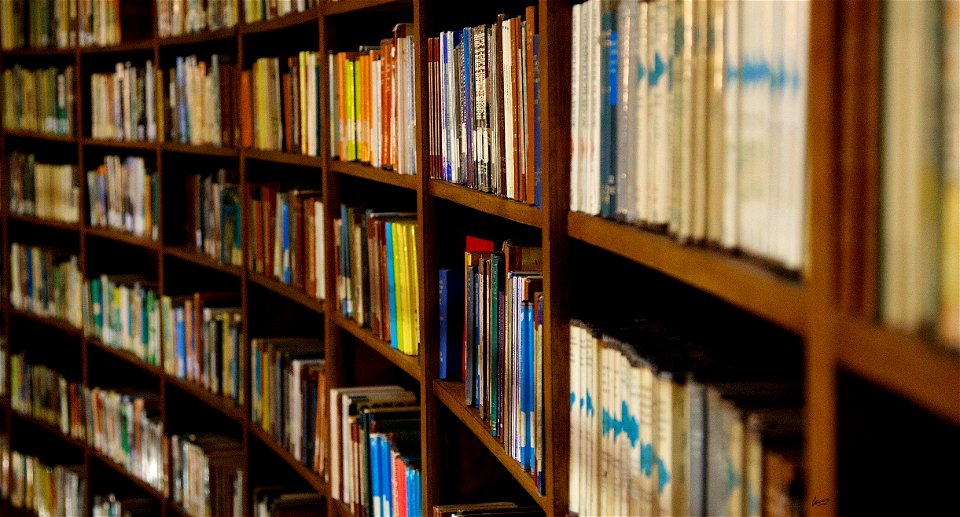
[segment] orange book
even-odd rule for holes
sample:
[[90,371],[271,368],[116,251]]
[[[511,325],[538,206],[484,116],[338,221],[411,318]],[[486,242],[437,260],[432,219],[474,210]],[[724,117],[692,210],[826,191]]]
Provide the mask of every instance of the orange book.
[[241,143],[243,147],[248,148],[252,146],[252,115],[250,73],[249,69],[241,72],[240,81],[240,100],[242,109],[240,110],[241,114],[240,121]]
[[392,98],[393,92],[394,66],[395,60],[393,42],[391,38],[381,40],[382,57],[381,86],[381,115],[382,119],[381,142],[381,152],[380,163],[382,168],[392,168],[393,164],[392,151],[393,126],[392,111],[393,102]]
[[339,128],[339,158],[345,161],[347,154],[347,136],[346,132],[347,128],[346,111],[346,86],[344,73],[346,57],[346,52],[338,52],[336,55],[336,87],[340,93],[337,98],[338,102],[337,108],[338,112]]
[[524,172],[525,182],[525,194],[523,200],[532,205],[535,199],[535,172],[534,168],[535,152],[533,139],[534,133],[534,87],[533,42],[536,29],[536,8],[533,4],[526,8],[525,15],[526,28],[525,33],[525,63],[526,85],[525,97],[526,109],[526,123],[522,137],[525,142],[526,163]]

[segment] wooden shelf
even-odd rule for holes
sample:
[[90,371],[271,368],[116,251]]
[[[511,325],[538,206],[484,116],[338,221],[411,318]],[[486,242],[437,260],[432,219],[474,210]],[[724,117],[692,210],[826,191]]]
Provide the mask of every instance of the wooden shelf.
[[250,433],[268,447],[294,470],[315,490],[321,494],[329,494],[329,487],[322,479],[319,474],[309,469],[301,462],[294,458],[292,454],[281,446],[268,434],[255,424],[251,422],[250,428]]
[[245,159],[249,159],[288,165],[296,165],[306,167],[322,167],[324,158],[320,157],[279,151],[268,150],[252,149],[241,149],[241,156]]
[[331,497],[329,501],[335,515],[341,517],[355,517],[350,509],[348,508],[346,504],[341,501],[334,499]]
[[154,44],[153,39],[145,39],[143,40],[128,42],[123,42],[117,45],[101,46],[87,46],[79,47],[81,54],[89,55],[134,52],[141,52],[153,50]]
[[390,343],[381,340],[372,333],[369,329],[361,327],[354,321],[345,317],[339,313],[331,310],[329,314],[336,325],[346,331],[371,348],[412,377],[418,381],[422,381],[422,374],[417,356],[408,356],[391,347]]
[[251,34],[276,31],[317,20],[319,13],[319,5],[303,11],[292,13],[282,16],[249,24],[240,24],[239,29],[240,34]]
[[841,320],[840,329],[839,363],[845,368],[889,390],[899,394],[956,426],[960,426],[960,358],[920,337],[903,333],[860,318],[849,317]]
[[412,8],[412,0],[341,0],[339,1],[328,1],[320,4],[323,10],[323,14],[327,16],[348,13],[352,13],[376,10],[399,10]]
[[41,430],[51,435],[56,437],[62,442],[82,450],[87,447],[84,442],[62,432],[60,428],[57,426],[15,410],[11,410],[11,414],[14,420]]
[[76,141],[75,137],[71,135],[62,135],[50,133],[34,131],[28,131],[9,129],[3,129],[3,134],[7,137],[42,140],[51,142],[68,143],[75,143]]
[[360,178],[413,190],[417,190],[420,182],[419,176],[410,175],[402,175],[390,170],[374,167],[357,162],[346,162],[345,161],[330,161],[329,168],[333,172]]
[[218,261],[188,246],[164,246],[164,253],[170,256],[204,267],[216,270],[226,274],[238,277],[242,276],[242,268],[239,266],[222,264]]
[[571,237],[624,257],[668,275],[682,282],[712,294],[732,304],[749,311],[801,336],[805,336],[807,321],[805,289],[802,284],[781,277],[761,267],[727,254],[698,247],[680,245],[667,236],[652,233],[640,228],[578,213],[570,212],[568,218],[568,232]]
[[324,302],[313,297],[293,287],[272,278],[252,271],[248,271],[248,279],[253,283],[287,298],[318,313],[324,312]]
[[65,320],[40,315],[30,312],[13,308],[11,305],[10,314],[13,316],[29,320],[43,324],[50,327],[55,328],[64,333],[80,337],[82,333],[82,329],[74,326]]
[[429,184],[430,195],[443,199],[492,215],[530,226],[541,228],[543,223],[543,213],[534,206],[479,191],[457,184],[435,179],[430,179]]
[[477,409],[468,407],[465,402],[465,384],[461,382],[454,382],[434,380],[433,385],[433,391],[439,401],[453,413],[484,445],[503,465],[512,476],[534,500],[537,504],[546,510],[549,505],[545,496],[540,494],[533,477],[521,467],[519,462],[509,455],[502,444],[490,434],[488,424],[483,422]]
[[164,375],[169,384],[189,394],[198,399],[210,407],[215,409],[225,416],[238,422],[242,422],[245,418],[245,412],[243,408],[231,400],[214,394],[201,385],[170,375]]
[[157,42],[161,49],[165,47],[195,45],[213,42],[221,42],[228,41],[236,37],[237,31],[237,26],[211,31],[203,31],[187,34],[157,38]]
[[94,458],[115,471],[125,478],[129,480],[149,495],[162,503],[168,498],[156,488],[127,470],[126,467],[118,463],[104,453],[95,448],[91,444],[88,448],[91,458]]
[[79,231],[81,226],[77,223],[71,223],[50,219],[41,218],[33,216],[13,214],[12,213],[7,215],[8,219],[11,221],[27,224],[63,230],[70,231]]
[[123,149],[145,151],[155,151],[157,147],[157,142],[149,141],[126,140],[108,139],[99,139],[88,137],[82,138],[82,144],[87,147],[105,147]]
[[88,235],[110,240],[121,242],[154,251],[160,251],[161,245],[156,241],[117,230],[101,227],[86,227],[84,231]]
[[207,145],[199,145],[185,144],[177,142],[161,142],[159,145],[161,151],[166,152],[207,156],[212,156],[228,158],[238,158],[239,152],[236,148],[232,147]]
[[131,352],[121,349],[113,347],[96,338],[88,337],[87,340],[88,344],[125,362],[130,365],[154,376],[160,378],[164,377],[164,372],[160,366],[152,365],[141,359]]
[[74,47],[50,47],[44,48],[22,47],[20,48],[11,48],[2,50],[3,56],[18,57],[64,57],[68,56],[72,57],[75,53],[77,49]]

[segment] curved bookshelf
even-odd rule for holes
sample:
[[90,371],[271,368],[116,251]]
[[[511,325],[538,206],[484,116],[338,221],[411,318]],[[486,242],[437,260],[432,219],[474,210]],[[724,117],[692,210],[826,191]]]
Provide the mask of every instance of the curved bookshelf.
[[322,167],[323,161],[322,157],[299,154],[280,151],[255,149],[251,148],[245,148],[240,151],[243,158],[275,163],[308,167]]
[[160,366],[152,365],[141,359],[131,352],[121,349],[113,347],[96,338],[88,337],[86,342],[95,348],[113,356],[142,371],[159,378],[164,377],[164,372]]
[[419,189],[420,180],[418,176],[410,175],[402,175],[390,170],[374,167],[357,162],[348,162],[336,160],[329,161],[329,168],[333,172],[360,178],[413,190]]
[[121,242],[154,251],[159,251],[161,247],[160,242],[117,230],[101,227],[87,227],[83,230],[85,234],[109,240]]
[[397,10],[407,8],[412,8],[412,0],[341,0],[339,1],[329,1],[321,4],[324,15],[333,15],[366,11],[373,10]]
[[846,317],[841,320],[839,327],[840,342],[839,351],[840,365],[910,400],[955,425],[960,427],[960,392],[948,388],[960,382],[960,359],[949,351],[937,348],[934,344],[918,336],[900,332],[862,318]]
[[315,490],[321,494],[325,494],[329,493],[329,487],[322,479],[319,474],[309,469],[301,462],[294,458],[292,454],[281,446],[270,436],[262,429],[252,422],[249,428],[251,434],[269,448],[286,463]]
[[178,389],[189,394],[234,421],[242,423],[246,419],[244,409],[232,401],[211,392],[201,385],[170,375],[164,375],[167,382]]
[[458,418],[484,445],[501,463],[512,476],[536,502],[542,508],[546,510],[550,504],[545,496],[539,493],[534,479],[528,472],[524,471],[518,462],[508,454],[500,442],[490,434],[488,425],[481,420],[478,410],[465,404],[465,386],[463,382],[456,382],[433,380],[433,390],[440,402]]
[[698,247],[681,245],[664,235],[655,234],[640,228],[578,213],[570,212],[568,218],[568,233],[570,237],[624,257],[663,273],[762,317],[801,336],[805,336],[807,320],[805,288],[800,283],[785,279],[768,270],[724,253]]
[[461,185],[448,182],[442,180],[430,179],[429,184],[430,194],[438,198],[447,200],[479,211],[533,227],[542,228],[543,222],[543,212],[534,206],[472,189]]
[[275,31],[318,20],[320,10],[318,5],[303,11],[291,13],[286,15],[266,20],[250,23],[242,23],[239,27],[240,34],[251,34]]
[[252,271],[248,271],[248,279],[255,284],[287,298],[318,313],[324,312],[324,302],[313,297],[304,292],[297,289],[272,278]]
[[368,329],[362,327],[352,320],[347,318],[332,310],[329,314],[334,323],[341,329],[346,331],[365,344],[418,381],[422,381],[422,374],[417,356],[408,356],[391,347],[390,343],[381,340]]
[[159,145],[161,151],[167,152],[208,156],[215,156],[229,158],[237,158],[239,155],[239,151],[233,147],[205,145],[199,145],[185,144],[177,142],[161,142]]
[[242,267],[238,266],[223,264],[216,260],[188,246],[164,246],[164,253],[166,254],[188,262],[238,277],[242,275]]
[[27,224],[52,228],[69,231],[78,231],[81,226],[77,223],[71,223],[50,219],[41,218],[33,216],[21,215],[10,213],[7,216],[10,221]]
[[13,137],[17,138],[42,140],[54,142],[69,143],[75,143],[76,139],[71,135],[63,135],[34,131],[29,131],[8,129],[4,129],[3,134],[8,137]]

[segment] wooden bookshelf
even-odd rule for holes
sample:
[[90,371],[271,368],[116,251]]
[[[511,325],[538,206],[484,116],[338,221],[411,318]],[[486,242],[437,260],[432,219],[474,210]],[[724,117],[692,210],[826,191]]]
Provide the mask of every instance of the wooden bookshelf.
[[[0,49],[0,72],[12,64],[74,66],[74,136],[0,129],[0,226],[2,297],[1,334],[48,328],[80,343],[83,379],[105,373],[93,360],[107,355],[123,372],[159,380],[164,429],[183,428],[176,401],[187,400],[206,410],[188,417],[201,424],[240,426],[246,453],[245,481],[257,467],[254,448],[288,466],[301,484],[328,498],[327,514],[349,517],[352,510],[330,496],[331,487],[250,420],[250,337],[260,335],[324,335],[327,388],[374,383],[364,376],[380,367],[420,396],[423,510],[461,500],[451,469],[470,472],[464,458],[441,458],[445,418],[483,444],[480,449],[504,475],[487,481],[492,492],[513,488],[551,517],[569,514],[570,394],[570,325],[573,307],[585,298],[602,310],[614,304],[598,281],[588,295],[573,291],[576,281],[589,274],[573,267],[578,249],[626,264],[600,274],[630,278],[651,272],[760,321],[803,346],[803,459],[805,495],[832,499],[832,503],[808,508],[809,516],[838,514],[839,487],[857,476],[859,465],[839,465],[838,372],[849,372],[881,391],[894,393],[960,431],[960,358],[929,337],[892,330],[876,321],[878,175],[880,72],[880,5],[811,3],[807,106],[807,247],[803,273],[781,271],[769,263],[713,247],[682,243],[665,233],[571,211],[571,13],[575,0],[512,0],[463,6],[437,0],[322,0],[307,10],[253,23],[241,23],[221,30],[158,38],[156,9],[148,9],[153,37],[104,47]],[[246,71],[259,56],[290,56],[303,49],[323,55],[378,43],[399,22],[413,22],[414,73],[416,176],[330,157],[330,121],[338,115],[329,105],[328,60],[319,59],[319,156],[240,147],[90,138],[89,74],[136,55],[167,67],[169,58],[196,48],[226,48]],[[516,228],[542,241],[544,286],[543,405],[545,484],[543,491],[490,433],[477,409],[466,406],[463,382],[439,381],[438,269],[462,254],[462,234],[492,233],[511,239],[505,228]],[[430,140],[426,42],[441,31],[494,22],[499,12],[517,14],[530,5],[537,5],[541,83],[542,208],[428,177],[426,152]],[[78,242],[79,267],[84,276],[130,269],[158,280],[160,294],[230,290],[239,293],[245,338],[240,347],[245,404],[240,405],[93,338],[64,321],[14,309],[10,303],[9,249],[25,234],[33,245],[60,246],[66,236]],[[417,213],[416,269],[419,281],[419,358],[404,355],[337,310],[334,221],[342,204],[388,205],[402,196]],[[326,264],[324,300],[249,268],[253,222],[246,187],[271,183],[322,189]],[[155,163],[160,184],[160,241],[109,228],[89,226],[85,174],[91,158],[103,153],[133,153]],[[176,189],[185,172],[211,173],[221,166],[236,171],[241,194],[242,266],[225,265],[183,243],[183,193]],[[22,148],[39,155],[40,146],[57,146],[57,160],[75,164],[82,208],[80,224],[65,223],[11,214],[6,167],[9,154]],[[188,515],[184,509],[87,444],[59,435],[58,429],[12,411],[6,398],[4,435],[26,440],[38,429],[75,445],[86,455],[85,474],[90,478],[90,459],[101,463],[161,502],[164,515]],[[157,259],[147,266],[126,260],[127,246]],[[695,327],[705,316],[700,307],[689,307],[688,323]],[[243,494],[245,516],[252,515],[252,487]],[[233,106],[239,131],[240,101]],[[376,369],[362,361],[374,356]]]

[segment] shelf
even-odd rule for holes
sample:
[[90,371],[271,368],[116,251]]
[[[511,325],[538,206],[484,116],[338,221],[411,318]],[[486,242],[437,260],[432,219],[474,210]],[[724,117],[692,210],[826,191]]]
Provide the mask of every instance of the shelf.
[[82,329],[75,327],[65,320],[57,318],[44,316],[32,313],[27,311],[16,309],[11,306],[10,313],[13,316],[18,317],[36,322],[55,328],[64,333],[80,337],[82,333]]
[[147,51],[153,49],[153,39],[146,39],[144,40],[129,42],[123,42],[117,45],[101,46],[88,46],[80,47],[81,54],[89,55]]
[[231,419],[236,421],[241,422],[245,419],[245,414],[243,408],[232,401],[228,399],[214,394],[201,385],[169,375],[164,376],[169,383],[182,391],[186,392]]
[[843,367],[908,399],[955,425],[960,426],[960,359],[946,350],[938,349],[931,343],[917,336],[909,335],[860,318],[846,318],[840,323],[839,360]]
[[541,211],[534,206],[483,192],[460,185],[441,180],[431,179],[429,183],[430,195],[443,199],[486,213],[533,227],[541,228],[543,223],[543,216]]
[[412,8],[412,4],[411,0],[342,0],[338,1],[328,1],[321,4],[324,16],[375,10],[398,10],[406,8]]
[[235,38],[238,27],[234,26],[213,31],[203,31],[160,38],[156,39],[160,48],[170,46],[181,46],[202,44],[204,43],[226,41]]
[[422,381],[422,375],[417,356],[406,355],[391,347],[390,343],[381,340],[373,334],[371,330],[361,327],[354,321],[347,318],[338,312],[331,310],[330,315],[337,326],[346,331],[365,344],[418,381]]
[[343,517],[355,517],[351,511],[346,504],[339,500],[333,499],[332,496],[329,500],[334,512],[336,516]]
[[80,227],[78,223],[71,223],[50,219],[41,218],[33,216],[13,214],[12,213],[7,215],[9,220],[21,223],[69,231],[79,231]]
[[145,151],[155,151],[157,147],[157,142],[149,141],[128,140],[106,139],[101,139],[86,137],[82,139],[82,145],[90,147],[107,147],[123,149],[127,149]]
[[160,251],[160,244],[156,241],[142,237],[136,236],[122,231],[99,227],[88,227],[84,230],[86,234],[110,240],[121,242],[150,250],[156,251]]
[[75,143],[76,139],[70,135],[63,135],[34,131],[28,131],[8,129],[4,129],[3,134],[8,137],[43,140],[52,142],[69,143]]
[[[183,517],[192,517],[190,513],[178,503],[169,498],[166,502],[169,509],[174,513]],[[171,512],[167,512],[168,516]]]
[[121,349],[115,348],[107,344],[96,338],[88,337],[87,340],[89,344],[102,351],[122,360],[128,364],[161,379],[164,375],[164,371],[158,366],[152,365],[141,359],[131,352]]
[[237,158],[239,154],[238,150],[233,147],[206,145],[195,145],[176,142],[163,142],[159,144],[161,151],[177,153],[230,158]]
[[571,237],[624,257],[661,272],[696,288],[712,294],[730,303],[760,316],[801,336],[805,334],[807,321],[805,289],[802,284],[781,277],[761,267],[724,253],[698,247],[681,245],[664,235],[656,234],[637,227],[578,213],[570,212],[568,218],[568,232]]
[[433,390],[439,401],[453,413],[486,447],[504,466],[541,508],[547,509],[549,505],[545,496],[539,493],[534,478],[520,466],[519,462],[510,456],[499,441],[490,434],[488,425],[481,420],[479,413],[475,408],[468,407],[465,402],[465,384],[461,382],[454,382],[434,380],[433,385]]
[[43,48],[24,47],[20,48],[11,48],[2,50],[3,56],[18,57],[43,57],[70,56],[74,55],[76,51],[76,47],[53,47]]
[[238,266],[221,264],[220,262],[188,246],[164,246],[164,252],[168,255],[204,267],[216,270],[226,274],[238,277],[242,276],[242,268]]
[[390,170],[374,167],[357,162],[348,162],[331,160],[329,166],[331,171],[380,183],[388,184],[412,190],[417,190],[420,180],[418,176],[410,175],[402,175]]
[[267,20],[246,24],[240,24],[239,29],[240,34],[252,34],[279,30],[297,25],[304,24],[318,19],[319,11],[319,5],[303,11],[292,13]]
[[166,501],[167,497],[156,488],[127,470],[126,467],[118,463],[108,456],[91,445],[88,449],[91,458],[95,458],[115,471],[123,477],[136,485],[142,490],[154,498],[161,502]]
[[32,426],[56,437],[64,443],[82,450],[87,447],[85,442],[63,433],[59,427],[29,415],[13,410],[11,410],[11,415],[13,415],[13,419],[30,426]]
[[312,310],[321,314],[324,310],[324,302],[313,297],[293,287],[272,278],[252,271],[248,271],[248,276],[249,280],[257,285],[272,291]]
[[292,468],[320,494],[329,494],[329,487],[316,472],[312,471],[299,461],[288,451],[279,445],[275,440],[259,427],[255,423],[251,422],[250,429],[251,434],[261,441]]
[[248,159],[284,164],[308,167],[322,167],[323,161],[322,157],[277,151],[245,148],[241,150],[241,156]]

